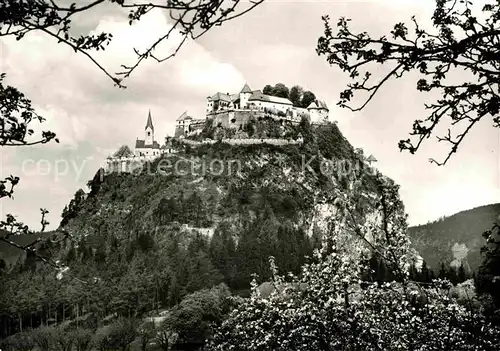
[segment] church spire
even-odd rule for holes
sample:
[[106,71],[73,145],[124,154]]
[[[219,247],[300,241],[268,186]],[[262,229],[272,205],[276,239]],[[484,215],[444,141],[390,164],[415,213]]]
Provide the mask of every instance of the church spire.
[[152,128],[150,129],[154,131],[153,123],[152,122],[151,111],[149,110],[147,122],[145,129]]

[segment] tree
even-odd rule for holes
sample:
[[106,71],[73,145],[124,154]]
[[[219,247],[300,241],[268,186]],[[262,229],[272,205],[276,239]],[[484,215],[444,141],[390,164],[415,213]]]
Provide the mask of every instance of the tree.
[[119,319],[109,326],[108,330],[104,330],[100,333],[96,334],[95,339],[95,344],[98,350],[118,350],[125,351],[129,345],[133,342],[137,334],[135,326],[135,321],[127,319]]
[[288,98],[289,98],[289,88],[285,86],[285,85],[281,83],[276,83],[272,90],[272,94],[270,94],[277,97]]
[[459,268],[458,267],[457,275],[458,283],[461,283],[467,280],[467,271],[466,273],[465,268],[462,262]]
[[90,351],[92,347],[92,335],[91,331],[85,329],[79,328],[78,328],[70,333],[73,338],[74,343],[77,351]]
[[[35,133],[34,123],[43,123],[45,118],[37,114],[31,104],[31,101],[21,92],[12,86],[4,85],[5,74],[1,72],[0,77],[0,147],[14,147],[34,145],[47,143],[53,140],[58,142],[55,133],[48,131],[42,131],[39,133]],[[5,220],[0,221],[0,231],[5,231],[6,235],[1,235],[0,240],[8,244],[23,250],[33,251],[34,245],[41,240],[35,240],[28,245],[22,246],[9,239],[11,235],[26,234],[32,234],[28,227],[16,219],[13,215],[7,214]],[[15,186],[19,184],[20,178],[12,175],[4,179],[0,179],[0,199],[5,198],[12,198]],[[45,227],[49,224],[45,219],[46,214],[48,213],[45,209],[41,209],[42,218],[41,221],[41,232],[45,231]]]
[[475,284],[478,292],[490,294],[493,298],[496,308],[500,310],[500,224],[498,220],[491,230],[486,231],[483,236],[486,240],[486,244],[481,250],[483,257],[481,264],[478,269],[477,276],[475,280]]
[[[152,58],[160,63],[176,55],[187,40],[199,38],[215,26],[219,26],[228,21],[243,15],[261,4],[263,0],[254,1],[250,5],[242,9],[240,0],[228,3],[205,0],[200,1],[195,4],[191,1],[166,1],[155,4],[149,3],[136,3],[123,0],[94,0],[88,4],[80,5],[76,3],[69,5],[50,0],[31,1],[13,0],[0,3],[0,11],[4,14],[0,20],[0,36],[14,36],[19,41],[29,32],[41,32],[63,44],[69,46],[76,52],[84,55],[117,85],[124,88],[121,81],[129,76],[145,59]],[[166,12],[174,22],[167,32],[161,34],[153,44],[143,52],[134,49],[137,56],[135,64],[128,66],[122,65],[123,71],[113,74],[107,71],[92,55],[93,51],[103,50],[113,39],[112,33],[104,33],[75,36],[73,29],[74,20],[79,15],[88,13],[104,7],[107,3],[111,3],[115,6],[128,11],[128,19],[130,25],[143,19],[144,15],[154,10],[161,10]],[[155,55],[155,49],[163,42],[172,38],[177,31],[181,38],[173,53],[165,57],[159,57]]]
[[156,330],[154,322],[150,321],[143,323],[140,327],[138,331],[139,337],[140,339],[141,351],[145,351],[147,350],[147,346],[150,342],[150,341],[154,339],[156,332]]
[[224,276],[224,280],[229,286],[233,286],[236,275],[236,245],[234,241],[230,225],[225,222],[221,222],[215,230],[210,241],[209,251],[210,259],[213,263],[216,269]]
[[66,330],[62,327],[61,326],[53,328],[53,333],[55,350],[60,351],[71,351],[73,346],[74,340],[74,335],[67,330]]
[[70,219],[75,218],[80,210],[84,200],[86,196],[85,192],[81,189],[79,189],[75,194],[73,199],[70,202],[68,206],[65,206],[61,215],[62,219],[61,222],[61,226],[65,226],[68,222]]
[[[488,323],[478,310],[459,304],[457,300],[449,297],[449,283],[445,281],[434,281],[429,287],[416,285],[409,281],[408,269],[416,257],[406,234],[407,229],[406,216],[395,185],[378,175],[377,184],[382,188],[379,193],[377,211],[363,220],[353,215],[360,189],[348,191],[347,197],[337,202],[337,210],[329,231],[325,233],[322,248],[315,251],[311,262],[305,265],[299,277],[291,276],[292,283],[287,283],[284,277],[279,274],[273,258],[270,258],[271,282],[276,288],[267,298],[261,298],[256,280],[252,281],[252,296],[241,302],[216,331],[210,346],[210,350],[362,350],[405,350],[410,349],[469,350],[473,349],[494,350],[499,342],[499,329]],[[359,262],[368,262],[368,254],[375,252],[396,273],[397,279],[390,282],[366,282],[364,287],[358,286],[364,269]],[[360,242],[352,241],[352,233]]]
[[212,336],[213,324],[219,324],[228,311],[226,309],[226,299],[230,296],[230,292],[228,288],[225,284],[221,284],[210,289],[203,289],[189,295],[179,304],[172,309],[163,323],[162,329],[175,333],[177,336],[177,342],[187,344],[204,345],[206,340]]
[[297,85],[295,86],[294,86],[290,89],[289,98],[291,102],[292,102],[294,106],[300,106],[300,104],[303,92],[303,88]]
[[442,279],[446,279],[447,277],[447,271],[443,262],[441,262],[440,267],[440,269],[438,273],[438,278]]
[[302,106],[300,107],[306,108],[314,101],[316,100],[315,94],[310,91],[307,91],[303,93],[300,105]]
[[[255,0],[243,9],[240,1],[222,2],[203,0],[195,4],[191,1],[166,1],[162,4],[150,4],[128,2],[124,0],[94,0],[87,4],[79,5],[75,2],[69,5],[52,0],[31,1],[14,0],[0,2],[0,37],[14,37],[21,41],[26,34],[34,32],[44,33],[59,43],[69,46],[76,52],[85,56],[119,87],[124,88],[123,82],[145,59],[152,58],[159,63],[165,61],[176,55],[188,39],[197,39],[214,27],[245,14],[261,4],[264,0]],[[114,6],[129,10],[128,17],[130,25],[141,20],[143,16],[153,10],[167,11],[174,24],[148,48],[143,52],[133,49],[137,56],[136,62],[131,66],[122,65],[123,71],[112,74],[93,57],[93,51],[103,50],[112,41],[112,33],[89,34],[76,36],[73,30],[74,21],[78,16],[103,7],[110,3]],[[41,123],[46,120],[34,111],[29,100],[22,93],[12,86],[4,86],[5,73],[0,73],[0,104],[1,108],[0,129],[0,146],[19,146],[43,144],[53,140],[58,141],[54,133],[49,131],[42,131],[40,137],[34,140],[28,139],[34,135],[33,122],[37,121]],[[34,251],[33,246],[19,246],[8,237],[20,233],[32,233],[29,228],[13,216],[8,215],[6,221],[0,222],[0,230],[8,230],[9,235],[0,237],[0,240],[20,249]],[[155,56],[155,49],[163,42],[170,39],[177,31],[181,38],[172,54],[165,57]],[[12,175],[0,181],[0,198],[12,196],[15,187],[19,182],[19,177]],[[42,208],[42,232],[49,223],[45,219],[47,212]],[[42,258],[47,262],[60,267],[54,263]],[[92,194],[98,189],[94,186]]]
[[425,259],[422,263],[419,280],[424,283],[429,283],[431,280],[431,272],[428,267],[426,262]]
[[[418,91],[439,93],[440,97],[433,103],[424,105],[429,112],[428,118],[415,120],[410,135],[417,140],[406,139],[399,142],[399,150],[406,150],[413,154],[418,151],[424,140],[442,128],[447,126],[447,133],[436,138],[450,145],[450,150],[443,161],[429,160],[438,165],[444,165],[457,150],[471,129],[481,120],[490,119],[494,127],[500,127],[500,97],[499,90],[500,67],[498,43],[500,39],[500,3],[493,1],[482,8],[482,13],[473,14],[472,1],[436,0],[436,6],[432,19],[436,31],[429,31],[419,26],[416,19],[412,16],[413,28],[398,22],[388,36],[373,39],[367,32],[355,33],[349,27],[350,19],[342,17],[337,23],[338,30],[335,34],[328,16],[323,17],[325,29],[324,35],[319,38],[316,50],[319,56],[323,55],[329,63],[338,67],[344,72],[348,73],[352,81],[340,95],[339,105],[356,112],[364,108],[389,80],[399,78],[412,72],[420,75],[416,85]],[[365,101],[358,107],[352,107],[352,99],[358,92],[367,94]],[[390,65],[386,75],[376,78],[377,71],[373,65]],[[465,72],[468,77],[456,82],[457,75]],[[378,80],[372,84],[373,78]]]
[[272,95],[273,93],[273,87],[270,85],[266,85],[263,90],[263,94],[268,95]]

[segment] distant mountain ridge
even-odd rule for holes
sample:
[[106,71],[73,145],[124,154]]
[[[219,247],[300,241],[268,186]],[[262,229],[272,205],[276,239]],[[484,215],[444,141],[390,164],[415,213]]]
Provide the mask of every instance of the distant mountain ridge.
[[494,222],[500,216],[500,203],[495,203],[478,207],[468,210],[462,211],[450,216],[446,216],[437,220],[426,224],[410,227],[409,232],[413,245],[430,267],[437,270],[441,263],[458,267],[463,263],[466,268],[475,271],[481,262],[480,248],[485,244],[485,240],[482,236],[483,232],[491,228]]
[[[0,260],[3,260],[7,266],[13,265],[19,258],[19,256],[25,256],[25,252],[22,250],[14,246],[0,240]],[[51,232],[30,234],[14,235],[10,236],[8,239],[15,243],[22,246],[27,246],[35,242],[39,238],[46,239],[50,237],[55,231],[49,231]],[[0,237],[5,237],[7,234],[7,232],[0,230]],[[38,243],[35,248],[39,247]]]

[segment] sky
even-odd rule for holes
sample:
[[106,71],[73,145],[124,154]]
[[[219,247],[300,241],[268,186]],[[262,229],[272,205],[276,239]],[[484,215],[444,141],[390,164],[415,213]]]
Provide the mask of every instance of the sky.
[[[283,83],[288,86],[299,85],[312,91],[330,106],[330,119],[337,121],[341,131],[354,147],[360,147],[377,158],[377,168],[400,184],[400,193],[413,226],[464,210],[500,201],[500,133],[492,127],[491,119],[485,120],[475,128],[454,157],[443,168],[430,164],[429,158],[443,159],[446,151],[433,139],[429,139],[415,156],[398,150],[398,141],[407,137],[414,119],[425,117],[424,102],[433,102],[433,97],[417,92],[415,76],[388,83],[363,111],[354,113],[336,106],[339,95],[348,81],[346,75],[315,54],[316,41],[323,33],[322,16],[328,14],[334,20],[342,16],[351,18],[353,27],[377,35],[388,33],[394,24],[401,21],[409,23],[412,15],[426,24],[433,12],[433,0],[299,1],[268,0],[250,13],[213,29],[195,42],[188,42],[174,58],[162,63],[146,60],[125,83],[128,89],[119,89],[89,60],[43,34],[29,34],[20,41],[4,37],[0,43],[0,72],[7,73],[6,83],[17,87],[31,99],[36,110],[48,120],[42,128],[56,132],[61,143],[30,147],[1,149],[0,178],[13,174],[22,177],[12,199],[1,199],[0,204],[1,218],[10,212],[35,229],[39,226],[39,209],[43,207],[50,211],[48,218],[51,228],[57,227],[62,210],[79,188],[86,189],[86,185],[108,156],[125,143],[133,148],[136,138],[143,138],[148,110],[152,113],[156,140],[162,141],[166,135],[173,135],[175,119],[185,111],[196,117],[204,117],[206,97],[216,92],[238,92],[246,81],[252,89],[261,89],[267,84]],[[129,27],[126,15],[110,4],[75,19],[76,31],[112,31],[114,38],[107,50],[94,56],[111,72],[119,71],[121,64],[134,63],[134,49],[144,47],[170,28],[165,13],[159,11],[150,13],[137,24]],[[168,54],[175,45],[178,37],[159,48],[158,54]]]

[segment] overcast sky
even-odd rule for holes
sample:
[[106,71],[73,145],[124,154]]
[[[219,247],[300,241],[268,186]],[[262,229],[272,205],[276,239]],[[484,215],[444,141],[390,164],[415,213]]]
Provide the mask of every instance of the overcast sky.
[[[330,106],[330,118],[337,121],[342,132],[355,147],[360,147],[378,159],[378,168],[401,185],[401,194],[412,224],[424,223],[439,217],[500,200],[499,131],[491,128],[491,120],[485,121],[476,128],[447,166],[438,167],[427,162],[430,157],[443,158],[445,150],[438,148],[435,140],[429,140],[416,156],[399,152],[397,144],[410,131],[413,119],[425,117],[423,102],[432,102],[432,98],[416,91],[414,77],[389,83],[363,112],[353,113],[335,106],[340,92],[347,82],[345,75],[315,53],[317,39],[323,32],[322,15],[329,14],[333,20],[341,16],[351,17],[355,27],[378,35],[388,33],[396,22],[409,21],[412,14],[423,21],[428,21],[433,11],[433,0],[407,1],[288,1],[269,0],[245,16],[216,28],[196,42],[188,43],[176,57],[162,64],[145,61],[127,82],[128,90],[118,89],[88,60],[42,34],[31,34],[18,42],[10,39],[1,41],[1,72],[7,72],[6,82],[17,87],[29,97],[38,111],[48,119],[46,127],[57,133],[61,142],[35,147],[2,149],[1,177],[14,173],[22,178],[13,200],[0,200],[0,214],[13,213],[29,225],[38,226],[40,206],[49,209],[51,228],[58,225],[62,209],[78,188],[84,188],[107,156],[123,144],[133,145],[137,137],[142,138],[148,110],[152,113],[157,141],[173,133],[175,119],[186,110],[195,117],[203,117],[206,96],[218,92],[238,92],[246,81],[252,89],[261,89],[267,84],[283,83],[290,87],[296,84],[314,92]],[[163,12],[152,12],[138,24],[130,27],[125,15],[108,6],[78,19],[78,30],[113,31],[114,40],[105,53],[95,56],[111,71],[118,70],[120,64],[134,62],[133,48],[145,45],[167,30],[168,24]],[[171,43],[160,49],[167,53]]]

